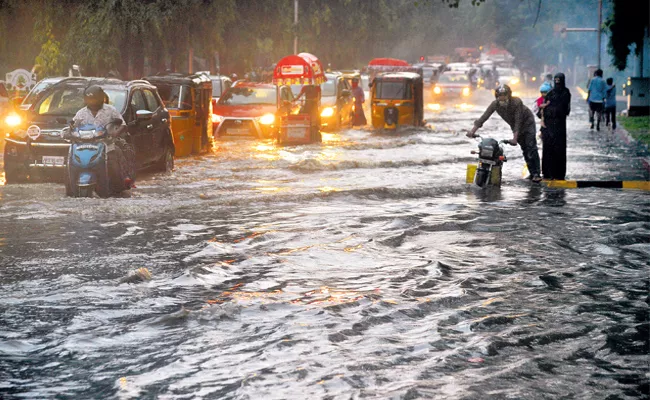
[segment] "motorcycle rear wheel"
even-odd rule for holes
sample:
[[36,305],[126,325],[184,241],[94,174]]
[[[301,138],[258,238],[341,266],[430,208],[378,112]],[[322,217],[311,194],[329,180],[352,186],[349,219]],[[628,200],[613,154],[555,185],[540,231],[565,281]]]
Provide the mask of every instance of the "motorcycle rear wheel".
[[477,186],[481,187],[485,187],[487,185],[490,174],[490,171],[484,168],[480,167],[479,167],[476,172],[474,179],[474,182]]
[[91,186],[85,186],[81,187],[77,187],[77,192],[78,196],[76,197],[81,197],[92,198],[93,196],[94,188]]

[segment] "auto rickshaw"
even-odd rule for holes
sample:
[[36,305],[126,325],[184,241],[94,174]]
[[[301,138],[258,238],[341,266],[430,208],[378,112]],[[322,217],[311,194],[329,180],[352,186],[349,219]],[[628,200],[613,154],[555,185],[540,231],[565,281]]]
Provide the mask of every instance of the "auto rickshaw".
[[190,75],[176,73],[162,74],[143,78],[157,87],[159,94],[170,114],[172,131],[176,148],[175,155],[179,157],[197,154],[208,150],[210,145],[209,138],[212,128],[212,82],[209,76],[203,73]]
[[283,117],[280,124],[280,130],[278,136],[278,144],[301,144],[317,142],[321,142],[320,125],[320,106],[321,90],[319,85],[327,81],[321,62],[314,55],[307,53],[301,53],[297,55],[290,55],[283,58],[276,64],[273,74],[273,84],[278,86],[285,85],[303,85],[299,97],[305,96],[306,100],[297,115],[288,115]]
[[391,59],[374,59],[369,65],[371,84],[370,96],[371,100],[371,118],[373,127],[377,129],[395,129],[401,125],[424,126],[423,95],[423,83],[421,70],[411,66],[404,61]]

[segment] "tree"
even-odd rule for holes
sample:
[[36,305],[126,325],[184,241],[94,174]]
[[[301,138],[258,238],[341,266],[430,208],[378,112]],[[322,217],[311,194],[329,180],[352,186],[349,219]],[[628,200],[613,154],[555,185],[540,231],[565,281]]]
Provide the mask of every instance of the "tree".
[[613,14],[606,20],[606,25],[609,29],[610,33],[608,48],[609,52],[612,57],[612,64],[616,66],[619,70],[624,70],[627,66],[627,59],[630,52],[630,45],[635,44],[635,55],[642,56],[644,40],[648,38],[647,33],[649,26],[650,4],[647,0],[613,0]]

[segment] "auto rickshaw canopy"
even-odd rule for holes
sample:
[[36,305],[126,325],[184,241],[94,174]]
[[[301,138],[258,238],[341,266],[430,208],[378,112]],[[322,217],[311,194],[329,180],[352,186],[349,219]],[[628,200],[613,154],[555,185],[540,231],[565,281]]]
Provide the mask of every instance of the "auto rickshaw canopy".
[[309,53],[301,53],[297,55],[290,55],[283,58],[276,64],[273,74],[273,84],[278,85],[319,85],[327,81],[321,62],[313,55]]
[[369,62],[369,66],[402,66],[407,67],[411,65],[406,61],[400,59],[388,58],[375,58]]
[[158,83],[175,84],[186,85],[194,87],[202,87],[207,86],[208,82],[210,87],[212,86],[211,78],[207,75],[202,73],[200,74],[191,74],[191,75],[179,73],[168,73],[166,74],[159,74],[151,76],[144,77],[143,79],[148,81],[154,84]]

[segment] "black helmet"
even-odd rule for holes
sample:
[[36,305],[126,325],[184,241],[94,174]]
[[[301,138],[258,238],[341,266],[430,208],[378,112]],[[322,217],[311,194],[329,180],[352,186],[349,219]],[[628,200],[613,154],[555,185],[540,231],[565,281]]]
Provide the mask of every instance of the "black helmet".
[[495,90],[495,98],[497,98],[502,95],[507,95],[508,99],[512,97],[512,92],[509,86],[504,84],[498,86]]
[[97,109],[101,108],[107,96],[101,87],[97,85],[92,85],[85,89],[84,94],[84,102],[87,107]]

